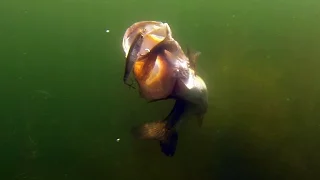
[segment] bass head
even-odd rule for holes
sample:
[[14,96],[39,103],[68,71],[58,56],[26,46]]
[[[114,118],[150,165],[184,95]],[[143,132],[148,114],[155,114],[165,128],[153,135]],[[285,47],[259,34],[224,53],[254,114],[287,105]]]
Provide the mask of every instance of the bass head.
[[140,54],[143,55],[149,52],[150,51],[157,45],[167,38],[171,38],[171,30],[168,24],[158,21],[141,21],[135,23],[128,28],[125,33],[123,37],[122,45],[124,53],[126,58],[127,56],[130,48],[136,36],[140,34],[143,36],[143,42],[142,42]]

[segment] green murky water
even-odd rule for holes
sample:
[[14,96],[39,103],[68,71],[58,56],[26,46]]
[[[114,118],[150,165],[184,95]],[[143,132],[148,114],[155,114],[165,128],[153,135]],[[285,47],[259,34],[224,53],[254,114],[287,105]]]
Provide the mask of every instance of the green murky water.
[[[320,22],[320,2],[314,0],[296,1],[274,0],[180,1],[152,1],[64,0],[46,1],[40,0],[1,0],[0,5],[0,84],[0,180],[56,180],[60,179],[80,180],[125,179],[193,180],[208,179],[212,180],[255,179],[319,179],[320,157]],[[177,152],[174,158],[167,158],[161,154],[158,143],[132,139],[129,128],[142,122],[156,120],[163,117],[172,108],[172,102],[163,102],[148,104],[133,90],[126,87],[122,82],[124,59],[121,43],[124,32],[132,23],[142,20],[156,20],[168,22],[173,30],[173,35],[183,47],[187,45],[202,52],[198,63],[199,73],[205,80],[209,89],[210,107],[202,128],[198,128],[195,121],[187,121],[181,128]]]

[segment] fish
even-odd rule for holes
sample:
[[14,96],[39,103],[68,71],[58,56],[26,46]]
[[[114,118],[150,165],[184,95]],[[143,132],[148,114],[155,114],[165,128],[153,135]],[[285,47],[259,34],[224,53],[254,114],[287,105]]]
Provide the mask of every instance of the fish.
[[[178,132],[179,126],[183,121],[185,116],[195,115],[200,127],[202,126],[203,120],[208,108],[208,94],[206,85],[204,81],[200,76],[196,74],[196,60],[201,52],[191,52],[188,48],[186,55],[178,42],[172,37],[172,33],[168,24],[159,22],[152,21],[149,23],[144,21],[136,23],[126,31],[123,42],[123,48],[126,55],[128,66],[132,67],[134,77],[139,87],[140,96],[145,99],[149,103],[154,103],[163,100],[173,99],[175,103],[168,115],[164,119],[145,123],[132,128],[131,132],[134,137],[144,140],[155,140],[159,142],[162,153],[172,158],[176,152],[178,141]],[[145,28],[142,32],[144,38],[139,37],[138,29]],[[147,52],[143,49],[148,48]],[[131,38],[136,35],[134,39]]]
[[[206,86],[204,82],[199,76],[193,76],[195,85],[192,89],[187,88],[181,79],[192,78],[182,73],[182,75],[176,76],[172,90],[168,95],[162,98],[158,99],[152,99],[149,103],[163,100],[174,99],[175,103],[172,109],[168,115],[163,120],[151,122],[146,123],[136,127],[132,128],[132,133],[135,138],[145,140],[154,140],[159,141],[160,147],[163,154],[170,157],[174,156],[176,151],[178,140],[178,135],[177,126],[182,123],[184,116],[188,115],[194,115],[197,117],[198,125],[201,127],[203,123],[204,114],[206,113],[207,109],[207,93]],[[169,42],[163,42],[153,49],[147,56],[149,59],[154,61],[154,56],[161,54],[164,54],[165,51],[169,51],[173,52],[178,48],[170,47],[175,43]],[[174,67],[168,63],[166,68],[170,69]],[[162,60],[171,60],[167,57]],[[194,56],[194,53],[189,55]]]

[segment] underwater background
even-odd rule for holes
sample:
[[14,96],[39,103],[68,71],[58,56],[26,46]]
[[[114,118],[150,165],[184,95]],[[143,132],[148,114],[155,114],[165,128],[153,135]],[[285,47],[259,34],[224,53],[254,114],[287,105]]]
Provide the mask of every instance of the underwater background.
[[[309,180],[320,179],[320,1],[312,0],[229,0],[221,1],[199,0],[164,0],[160,1],[132,0],[0,0],[0,180],[108,180],[112,179],[195,180],[272,179]],[[149,104],[139,96],[138,91],[127,87],[122,81],[125,60],[121,42],[125,30],[134,23],[143,20],[155,20],[169,23],[174,37],[183,48],[189,47],[202,53],[197,63],[198,74],[204,79],[209,90],[209,109],[202,128],[197,126],[197,122],[191,118],[180,127],[177,151],[172,159],[161,154],[158,142],[137,140],[130,135],[130,128],[144,122],[159,120],[169,112],[173,105],[173,101],[165,101]]]

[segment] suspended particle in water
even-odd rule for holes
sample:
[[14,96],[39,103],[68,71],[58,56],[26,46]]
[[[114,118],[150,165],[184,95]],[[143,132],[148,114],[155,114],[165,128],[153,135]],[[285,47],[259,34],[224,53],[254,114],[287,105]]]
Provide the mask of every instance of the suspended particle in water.
[[107,28],[106,33],[109,33],[111,31],[108,29]]
[[34,99],[38,99],[49,100],[47,99],[52,98],[52,95],[48,92],[44,90],[35,90],[34,92],[35,94],[31,97]]
[[120,138],[118,138],[117,137],[116,142],[120,142]]
[[224,72],[228,70],[230,68],[227,66],[223,66],[222,71],[224,71]]

